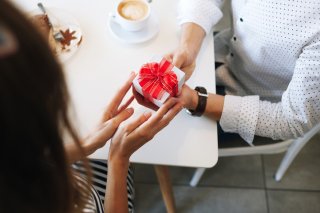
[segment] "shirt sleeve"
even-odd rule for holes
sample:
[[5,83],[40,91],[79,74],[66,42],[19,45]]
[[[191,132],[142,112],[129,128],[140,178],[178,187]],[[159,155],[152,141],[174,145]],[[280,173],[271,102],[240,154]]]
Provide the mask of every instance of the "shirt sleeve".
[[247,142],[251,145],[253,141],[257,122],[259,113],[259,96],[247,96],[243,97],[227,95],[226,94],[225,98],[223,110],[222,115],[220,121],[220,125],[225,132],[230,132],[237,133]]
[[205,31],[208,34],[213,26],[214,25],[220,20],[222,16],[222,11],[221,13],[220,7],[223,1],[224,0],[181,0],[179,1],[178,10],[178,21],[180,25],[189,22],[195,23],[202,27]]
[[226,96],[222,116],[220,122],[222,129],[227,132],[233,132],[237,133],[251,145],[255,135],[272,138],[273,140],[296,138],[302,136],[320,122],[320,34],[307,45],[303,48],[297,60],[292,78],[286,90],[282,96],[281,102],[273,103],[266,101],[261,101],[258,96],[246,96],[242,97],[232,96]]

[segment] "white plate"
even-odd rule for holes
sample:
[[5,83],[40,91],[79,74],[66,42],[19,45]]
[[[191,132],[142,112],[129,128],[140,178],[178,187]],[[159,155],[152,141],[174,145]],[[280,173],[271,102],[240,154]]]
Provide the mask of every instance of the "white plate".
[[145,42],[151,39],[156,36],[159,31],[159,23],[158,16],[153,12],[151,15],[147,25],[145,28],[139,31],[131,32],[125,30],[121,28],[121,26],[117,23],[110,17],[109,18],[108,23],[109,29],[111,33],[114,37],[122,42],[132,44]]
[[[57,29],[62,30],[64,31],[68,29],[72,32],[75,31],[74,37],[75,35],[76,39],[72,40],[70,46],[71,46],[70,50],[66,51],[57,51],[60,53],[57,53],[59,59],[63,62],[67,61],[70,58],[75,54],[81,45],[81,42],[83,38],[83,34],[80,25],[76,19],[69,13],[63,10],[49,7],[50,8],[46,8],[48,15],[49,16],[52,23]],[[33,16],[35,15],[39,15],[43,14],[39,8],[36,9],[29,14]]]

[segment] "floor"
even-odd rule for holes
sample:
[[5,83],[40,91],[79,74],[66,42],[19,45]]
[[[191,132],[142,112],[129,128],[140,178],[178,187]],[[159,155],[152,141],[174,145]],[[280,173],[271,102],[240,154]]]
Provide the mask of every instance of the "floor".
[[[320,213],[320,134],[318,134],[307,144],[299,154],[284,176],[281,182],[275,182],[273,176],[282,158],[283,154],[260,156],[262,155],[220,158],[216,166],[206,171],[197,187],[190,187],[189,182],[194,172],[194,168],[170,167],[174,193],[178,213],[275,213]],[[136,164],[135,169],[136,191],[136,197],[135,201],[137,213],[165,213],[165,209],[153,167],[149,165]]]

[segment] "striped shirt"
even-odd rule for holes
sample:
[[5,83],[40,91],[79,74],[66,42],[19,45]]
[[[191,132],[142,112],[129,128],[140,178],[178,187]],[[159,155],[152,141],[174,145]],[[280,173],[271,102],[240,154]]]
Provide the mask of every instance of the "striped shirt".
[[[87,199],[85,208],[82,212],[89,213],[104,213],[104,206],[106,189],[108,169],[107,161],[103,160],[89,160],[89,165],[91,168],[92,174],[92,178],[91,195],[89,199]],[[131,165],[128,170],[127,181],[128,208],[129,213],[134,213],[134,197],[135,193],[134,188],[133,173],[133,169]],[[85,175],[86,173],[84,166],[80,161],[72,165],[72,167],[77,173],[76,177],[81,187],[85,187],[88,182]]]

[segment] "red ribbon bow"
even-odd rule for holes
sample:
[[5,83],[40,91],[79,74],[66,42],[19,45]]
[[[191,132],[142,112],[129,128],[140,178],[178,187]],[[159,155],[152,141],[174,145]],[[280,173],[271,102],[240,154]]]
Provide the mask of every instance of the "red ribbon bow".
[[155,99],[161,99],[164,92],[168,92],[171,96],[175,96],[178,92],[178,82],[176,74],[172,70],[173,66],[170,62],[163,58],[160,63],[160,64],[155,62],[149,63],[144,64],[141,68],[139,74],[139,83],[146,98],[151,96]]

